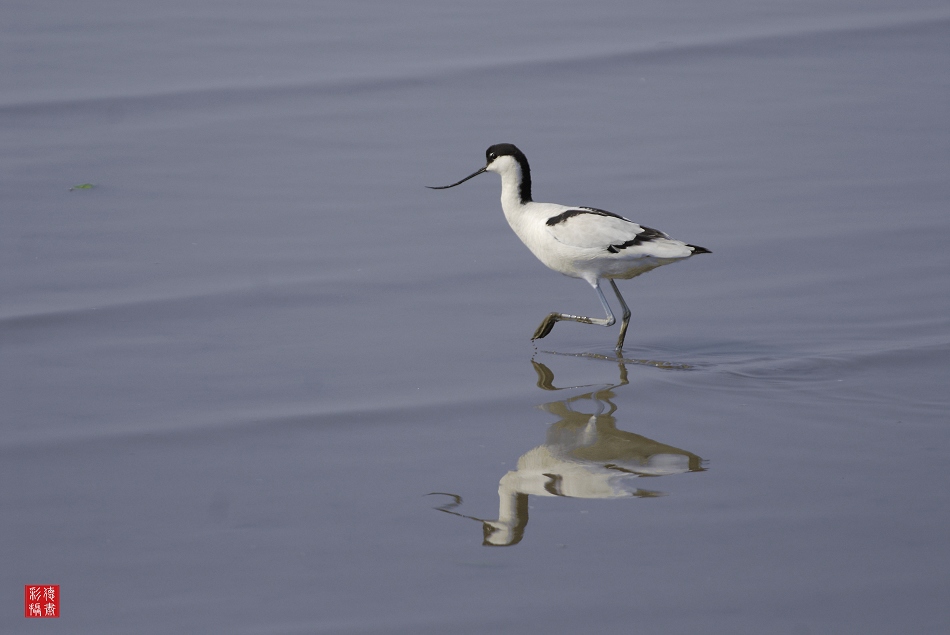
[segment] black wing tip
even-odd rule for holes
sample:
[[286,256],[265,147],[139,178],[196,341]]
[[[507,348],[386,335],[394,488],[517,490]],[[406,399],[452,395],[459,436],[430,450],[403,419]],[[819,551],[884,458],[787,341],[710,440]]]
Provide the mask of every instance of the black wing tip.
[[706,249],[706,248],[690,244],[687,244],[687,246],[693,249],[693,255],[707,253],[712,253],[711,250]]

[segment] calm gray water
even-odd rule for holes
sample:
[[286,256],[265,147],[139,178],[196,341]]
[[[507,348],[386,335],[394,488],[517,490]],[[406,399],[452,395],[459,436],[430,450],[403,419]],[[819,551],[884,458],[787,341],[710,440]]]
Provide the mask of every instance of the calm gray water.
[[[576,633],[950,633],[950,250],[950,3],[933,0],[688,1],[487,2],[93,2],[7,2],[0,23],[0,608],[2,633]],[[617,330],[563,322],[535,347],[528,339],[542,317],[552,310],[599,315],[599,302],[587,284],[548,272],[517,240],[500,214],[498,178],[490,173],[447,192],[422,187],[453,182],[483,165],[487,145],[516,142],[532,162],[536,199],[595,206],[620,213],[714,252],[621,284],[634,313],[623,362],[608,360]],[[60,584],[63,617],[38,624],[19,611],[25,584]]]

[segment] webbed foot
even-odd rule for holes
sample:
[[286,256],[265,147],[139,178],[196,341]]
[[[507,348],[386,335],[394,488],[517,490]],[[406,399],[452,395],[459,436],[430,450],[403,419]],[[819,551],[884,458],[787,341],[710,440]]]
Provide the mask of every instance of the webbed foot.
[[546,317],[538,327],[532,337],[531,336],[532,341],[534,340],[543,338],[549,334],[553,328],[555,324],[560,318],[560,314],[556,313],[551,313]]

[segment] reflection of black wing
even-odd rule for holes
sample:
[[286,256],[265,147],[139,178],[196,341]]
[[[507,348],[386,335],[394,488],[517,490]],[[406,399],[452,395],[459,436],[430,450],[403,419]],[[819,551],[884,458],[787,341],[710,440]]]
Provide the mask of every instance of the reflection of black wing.
[[672,471],[688,471],[693,472],[704,471],[701,457],[685,450],[661,443],[637,434],[617,429],[610,420],[613,417],[601,417],[596,426],[597,438],[593,444],[583,445],[571,451],[571,455],[578,459],[600,464],[611,469],[643,475],[648,472],[661,468],[663,463],[668,462],[673,469],[673,462],[682,467]]

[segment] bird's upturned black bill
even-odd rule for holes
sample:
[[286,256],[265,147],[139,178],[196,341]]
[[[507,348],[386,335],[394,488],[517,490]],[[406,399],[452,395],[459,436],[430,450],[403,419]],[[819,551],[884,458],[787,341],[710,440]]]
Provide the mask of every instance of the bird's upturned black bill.
[[445,186],[425,186],[429,189],[446,189],[454,187],[483,173],[487,171],[487,166],[480,169],[474,173],[453,184]]

